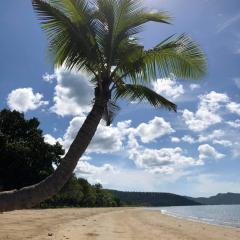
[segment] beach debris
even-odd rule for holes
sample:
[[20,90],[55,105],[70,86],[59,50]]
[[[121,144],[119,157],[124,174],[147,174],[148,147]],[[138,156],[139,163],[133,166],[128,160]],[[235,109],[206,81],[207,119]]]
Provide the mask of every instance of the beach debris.
[[53,236],[53,233],[48,233],[49,238],[51,236]]

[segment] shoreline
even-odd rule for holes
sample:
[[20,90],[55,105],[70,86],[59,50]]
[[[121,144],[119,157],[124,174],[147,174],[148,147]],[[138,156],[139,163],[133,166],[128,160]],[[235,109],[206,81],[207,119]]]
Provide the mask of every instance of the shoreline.
[[[158,211],[163,215],[164,215],[176,218],[181,220],[185,220],[194,222],[199,223],[208,224],[213,226],[224,227],[232,229],[240,229],[240,227],[236,226],[226,225],[219,223],[213,223],[206,221],[202,220],[202,218],[192,217],[185,217],[175,214],[168,212],[164,210],[158,209],[160,210],[156,209],[147,209],[145,210],[154,211]],[[163,212],[164,211],[166,212]]]
[[216,226],[211,224],[192,221],[162,214],[160,211],[154,211],[144,208],[109,208],[87,209],[81,208],[79,209],[58,209],[36,210],[25,210],[6,213],[1,214],[0,219],[0,240],[24,240],[28,239],[37,240],[63,240],[67,239],[72,240],[89,240],[93,239],[102,240],[113,240],[117,239],[138,240],[146,239],[149,240],[207,240],[240,240],[240,228],[230,228],[226,226]]

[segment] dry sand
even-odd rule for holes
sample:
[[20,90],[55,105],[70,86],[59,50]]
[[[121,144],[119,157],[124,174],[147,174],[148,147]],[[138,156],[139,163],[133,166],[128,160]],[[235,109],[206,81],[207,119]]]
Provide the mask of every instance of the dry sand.
[[156,211],[150,211],[140,208],[118,208],[114,209],[67,209],[45,210],[31,210],[17,211],[8,213],[0,214],[0,240],[25,240],[29,239],[38,240],[90,240],[94,239],[99,240],[116,240],[125,239],[129,240],[133,239],[140,240],[144,239],[149,240],[240,240],[240,229],[216,226],[200,223],[179,219],[164,215]]

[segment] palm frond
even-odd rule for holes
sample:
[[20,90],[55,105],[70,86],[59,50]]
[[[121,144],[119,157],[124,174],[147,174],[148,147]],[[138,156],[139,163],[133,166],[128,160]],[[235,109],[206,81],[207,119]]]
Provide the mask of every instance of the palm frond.
[[121,46],[128,41],[132,41],[130,39],[142,30],[142,25],[147,22],[152,21],[158,22],[167,23],[170,18],[166,13],[162,12],[147,12],[143,7],[143,1],[139,0],[96,0],[96,4],[98,9],[96,12],[96,18],[98,18],[98,28],[99,42],[102,49],[106,58],[108,65],[113,65],[116,61],[116,56],[118,59],[118,52],[121,52]]
[[143,56],[144,56],[144,50],[143,46],[136,44],[124,44],[125,46],[118,50],[118,55],[119,59],[117,59],[116,63],[116,67],[114,74],[118,76],[117,78],[122,78],[120,79],[126,78],[132,82],[132,83],[137,84],[141,83],[142,84],[149,83],[152,79],[156,77],[156,71],[150,72],[151,69],[146,67]]
[[207,70],[206,61],[206,57],[202,50],[200,49],[199,45],[192,41],[190,37],[184,34],[170,41],[169,39],[159,44],[154,48],[150,50],[145,52],[144,58],[144,62],[148,71],[152,72],[153,76],[158,74],[163,77],[168,77],[172,73],[177,77],[183,79],[198,79],[202,78],[205,74]]
[[130,39],[132,40],[126,40],[121,42],[121,43],[115,51],[115,56],[113,61],[113,65],[119,67],[117,68],[122,67],[122,70],[125,66],[126,68],[126,69],[131,67],[130,65],[135,62],[141,58],[144,50],[144,46],[141,45],[137,43],[138,42],[134,39]]
[[98,21],[95,22],[95,25],[97,32],[99,48],[101,49],[104,56],[107,64],[108,64],[108,70],[110,70],[110,62],[112,46],[112,38],[114,30],[115,21],[116,9],[116,4],[114,0],[96,0],[96,5],[98,10],[96,11],[95,16],[96,17]]
[[176,111],[177,109],[176,105],[154,91],[146,86],[134,84],[119,84],[115,90],[115,99],[123,98],[127,98],[131,101],[147,101],[153,106],[157,108],[158,107],[162,107],[166,108],[170,110]]
[[139,7],[140,8],[134,11],[133,10],[128,14],[122,14],[122,18],[118,19],[118,24],[115,30],[115,33],[113,37],[113,41],[112,45],[113,51],[113,57],[118,52],[120,47],[122,43],[127,41],[130,40],[135,37],[135,35],[142,31],[142,25],[146,23],[151,21],[164,23],[168,23],[168,22],[171,18],[164,12],[149,13],[144,10],[143,8]]
[[91,12],[89,8],[88,1],[84,0],[48,0],[52,5],[58,7],[56,8],[61,8],[61,10],[64,14],[70,18],[72,22],[78,22],[81,24],[83,24],[88,18]]
[[122,74],[122,77],[128,77],[133,83],[142,82],[150,82],[155,80],[159,77],[168,77],[173,73],[175,77],[183,79],[199,79],[203,77],[206,73],[207,69],[206,62],[206,56],[197,44],[188,36],[184,34],[172,40],[171,39],[174,35],[166,39],[159,44],[155,48],[145,51],[139,52],[136,58],[130,61],[126,58],[124,64],[119,66],[119,70]]
[[[56,65],[62,65],[63,63],[70,68],[78,66],[79,70],[82,66],[97,66],[98,60],[96,57],[96,43],[94,43],[94,38],[89,30],[90,21],[88,25],[85,19],[83,14],[81,15],[82,19],[80,22],[80,20],[76,23],[71,20],[71,16],[73,16],[73,12],[69,12],[69,8],[73,9],[77,6],[75,6],[69,2],[75,2],[77,1],[66,0],[62,1],[58,0],[32,0],[33,8],[37,12],[39,17],[41,21],[42,26],[46,33],[48,37],[49,41],[49,48],[52,53],[55,57],[55,61]],[[86,10],[85,17],[87,14],[87,7],[83,4],[82,12]],[[71,14],[65,14],[65,11],[69,13]]]

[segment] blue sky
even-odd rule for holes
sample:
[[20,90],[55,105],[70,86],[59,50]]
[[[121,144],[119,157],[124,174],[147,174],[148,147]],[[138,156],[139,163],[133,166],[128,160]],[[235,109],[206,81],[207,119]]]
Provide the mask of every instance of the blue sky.
[[[221,192],[239,192],[240,186],[239,170],[240,166],[240,72],[239,68],[240,52],[240,2],[236,0],[145,0],[147,7],[152,10],[166,10],[174,17],[173,25],[153,24],[147,24],[144,31],[140,36],[142,42],[147,48],[151,47],[173,33],[179,34],[187,33],[202,46],[208,57],[208,73],[202,81],[186,81],[175,79],[172,75],[167,79],[159,79],[152,86],[155,90],[171,100],[176,102],[178,106],[178,113],[172,113],[161,109],[155,110],[146,104],[120,102],[122,109],[112,126],[108,128],[101,124],[87,153],[79,163],[76,173],[92,182],[101,182],[105,187],[123,190],[154,191],[162,191],[194,196],[207,196]],[[39,118],[47,142],[54,143],[57,139],[67,149],[76,132],[90,108],[90,104],[92,97],[92,88],[88,83],[88,77],[83,73],[70,72],[63,68],[54,70],[52,59],[48,53],[46,37],[42,31],[29,1],[8,0],[1,4],[0,14],[1,32],[0,44],[1,48],[0,69],[0,108],[16,109],[25,113],[27,118],[35,116]]]

